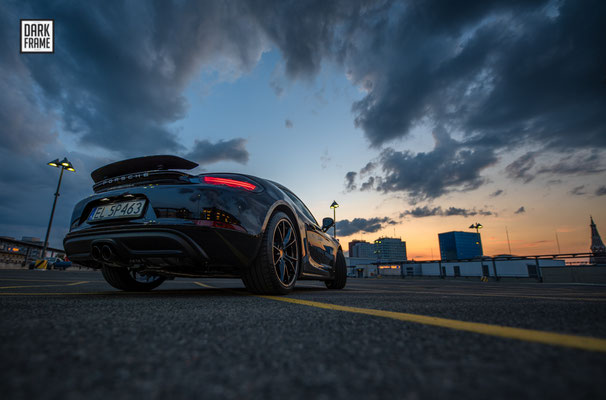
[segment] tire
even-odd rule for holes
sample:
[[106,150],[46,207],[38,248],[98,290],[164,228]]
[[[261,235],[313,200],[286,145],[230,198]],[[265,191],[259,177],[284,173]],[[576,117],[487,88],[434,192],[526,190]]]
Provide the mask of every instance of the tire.
[[295,229],[296,225],[284,212],[277,212],[271,217],[263,236],[258,255],[248,270],[243,273],[242,280],[247,289],[257,294],[274,294],[281,295],[289,293],[293,290],[299,273],[301,253],[300,243]]
[[[137,273],[125,267],[116,267],[102,266],[102,273],[105,280],[113,287],[125,291],[150,291],[161,285],[165,281],[165,277],[153,276],[148,277],[138,276],[142,279],[136,278]],[[148,281],[144,281],[146,277]]]
[[337,254],[337,257],[335,265],[335,274],[334,279],[325,282],[327,288],[332,289],[342,289],[345,287],[347,279],[347,269],[345,259],[342,251],[340,249]]

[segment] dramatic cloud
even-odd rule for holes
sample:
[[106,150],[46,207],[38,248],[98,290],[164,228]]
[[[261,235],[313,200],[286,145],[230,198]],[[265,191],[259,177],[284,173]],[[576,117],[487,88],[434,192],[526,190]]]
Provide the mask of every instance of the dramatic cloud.
[[[402,7],[394,3],[384,21],[356,34],[368,40],[358,42],[347,55],[353,80],[368,90],[367,96],[353,106],[357,125],[363,129],[372,144],[376,146],[395,138],[407,135],[413,127],[427,117],[441,123],[500,145],[520,145],[529,139],[553,148],[606,146],[606,138],[603,134],[606,124],[601,110],[606,108],[603,83],[606,60],[606,39],[600,17],[606,10],[606,5],[600,1],[472,1],[465,4],[427,0]],[[377,59],[367,54],[382,54]]]
[[288,128],[293,128],[294,125],[292,121],[288,119],[286,119],[285,122],[285,127]]
[[598,196],[602,196],[606,195],[606,186],[600,186],[597,190],[596,188],[595,195]]
[[[375,10],[362,15],[355,28],[347,33],[357,41],[345,50],[344,58],[350,78],[368,94],[353,105],[356,125],[363,130],[371,145],[377,147],[388,145],[392,140],[408,136],[412,129],[428,122],[463,135],[461,145],[472,149],[479,145],[487,146],[490,155],[502,149],[537,148],[554,154],[591,148],[606,149],[605,89],[606,37],[600,15],[606,13],[606,3],[599,1],[500,1],[442,2],[427,0],[406,4],[394,3],[382,12]],[[443,184],[422,188],[401,180],[412,162],[390,163],[389,183],[382,187],[428,198],[437,197],[455,188],[466,190],[480,186],[480,179],[456,181],[446,191]],[[508,175],[523,182],[533,181],[534,154],[528,153],[507,168]],[[451,158],[438,165],[446,169],[458,169],[461,160]],[[428,171],[435,163],[418,156],[415,164]],[[547,168],[537,173],[573,173],[569,168]],[[581,168],[577,173],[591,173],[602,168],[588,170]],[[375,25],[363,18],[373,14]],[[403,161],[410,161],[415,155],[407,154]]]
[[505,192],[501,189],[499,189],[494,192],[490,194],[490,197],[497,197],[503,194]]
[[427,206],[421,207],[416,207],[410,210],[407,210],[400,214],[400,217],[410,216],[414,218],[419,218],[435,216],[462,216],[466,217],[479,215],[482,216],[487,216],[496,215],[493,212],[485,210],[468,209],[455,207],[451,207],[444,209],[440,206],[431,208]]
[[229,160],[237,162],[242,164],[246,164],[249,158],[249,154],[246,148],[246,140],[242,138],[236,138],[238,139],[226,140],[221,140],[214,144],[207,140],[196,140],[192,151],[186,154],[185,157],[202,165],[208,164],[220,161]]
[[[11,21],[43,15],[52,15],[56,22],[56,50],[54,55],[47,57],[35,55],[20,56],[21,68],[26,69],[37,90],[34,98],[44,102],[59,115],[62,130],[75,136],[80,143],[113,151],[126,156],[173,152],[180,152],[184,149],[170,124],[184,117],[189,107],[183,93],[186,86],[209,62],[222,62],[225,66],[224,70],[236,75],[255,66],[267,43],[260,30],[249,23],[241,6],[236,3],[225,5],[213,2],[202,3],[193,1],[154,3],[117,2],[110,7],[96,7],[92,4],[56,2],[38,2],[33,10],[24,4],[14,3],[14,9],[4,6],[0,13],[13,15]],[[18,54],[18,32],[11,23],[3,24],[2,37],[11,38],[10,46],[3,47],[3,52]]]
[[495,154],[489,149],[481,146],[469,147],[453,139],[442,128],[437,128],[434,132],[435,146],[433,150],[427,153],[422,152],[415,154],[408,152],[400,152],[390,149],[383,151],[379,160],[383,172],[382,176],[372,177],[362,184],[365,189],[374,186],[376,190],[384,192],[406,192],[413,201],[435,198],[454,190],[468,191],[479,187],[485,180],[479,175],[482,170],[493,164],[496,160]]
[[379,217],[366,219],[364,218],[355,218],[351,221],[346,219],[337,222],[337,231],[340,236],[349,236],[360,232],[369,233],[377,232],[382,229],[387,225],[392,225],[397,223],[388,217],[379,218]]
[[522,206],[516,210],[515,213],[516,214],[522,214],[526,212],[525,208],[526,207]]

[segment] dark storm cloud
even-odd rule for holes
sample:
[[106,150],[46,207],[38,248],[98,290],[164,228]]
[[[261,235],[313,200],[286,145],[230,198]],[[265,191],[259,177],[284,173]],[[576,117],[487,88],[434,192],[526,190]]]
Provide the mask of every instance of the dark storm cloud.
[[490,197],[497,197],[503,194],[505,192],[501,189],[499,189],[494,192],[490,194]]
[[[15,10],[3,6],[4,12],[17,14],[22,18],[50,14],[55,20],[56,43],[54,55],[45,57],[34,55],[20,56],[23,67],[27,69],[39,91],[39,97],[50,103],[61,116],[61,128],[75,135],[82,144],[99,146],[128,156],[155,153],[178,152],[184,150],[170,124],[184,117],[189,107],[183,93],[187,84],[208,63],[218,58],[235,66],[235,71],[246,71],[255,65],[264,45],[259,29],[251,25],[241,14],[242,8],[236,3],[222,4],[215,2],[202,3],[193,1],[175,2],[115,2],[106,7],[101,3],[39,2],[35,6],[15,5]],[[19,54],[15,44],[3,49]]]
[[600,186],[600,187],[596,189],[595,194],[597,196],[602,196],[606,195],[606,186]]
[[380,218],[378,217],[366,219],[364,218],[355,218],[352,220],[341,220],[337,222],[337,231],[340,236],[349,236],[360,232],[369,233],[377,232],[386,226],[396,224],[396,222],[387,217]]
[[526,207],[522,206],[521,207],[517,209],[514,213],[515,214],[522,214],[526,212],[525,208]]
[[[366,96],[352,105],[356,125],[362,129],[373,147],[387,146],[393,139],[406,137],[413,128],[426,121],[464,135],[461,144],[472,148],[481,144],[493,151],[532,147],[555,153],[598,148],[603,156],[606,145],[606,120],[602,111],[606,108],[604,77],[606,69],[606,37],[601,16],[606,13],[606,3],[599,1],[474,1],[458,2],[416,1],[385,6],[388,12],[372,11],[373,23],[362,10],[356,25],[348,34],[356,40],[346,51],[343,58],[351,80],[366,91]],[[536,176],[531,173],[533,159],[530,155],[508,170],[509,176],[529,183]],[[388,167],[400,181],[410,163],[392,163]],[[420,187],[415,194],[433,198],[447,192]],[[433,164],[419,156],[416,163],[429,169]],[[409,191],[410,184],[387,186],[396,190]],[[457,168],[458,162],[452,159],[443,163],[444,167]],[[470,188],[465,181],[451,186]],[[554,168],[553,173],[563,172],[568,168]],[[416,156],[408,153],[406,161]]]
[[468,209],[455,207],[449,207],[444,209],[440,206],[436,207],[421,206],[423,207],[416,207],[410,210],[407,210],[400,214],[400,217],[410,216],[414,218],[419,218],[435,216],[462,216],[466,217],[471,216],[487,216],[496,215],[492,212],[487,210]]
[[221,140],[215,143],[214,144],[207,140],[196,140],[192,151],[186,154],[185,157],[202,165],[208,164],[220,161],[234,161],[242,164],[246,164],[249,158],[249,154],[246,148],[246,140],[242,138],[235,138],[237,139],[225,140]]
[[384,192],[406,192],[414,201],[435,198],[454,190],[468,191],[478,187],[486,181],[480,176],[480,172],[496,162],[496,156],[490,149],[478,146],[470,147],[453,139],[442,128],[437,128],[434,132],[435,146],[433,150],[427,153],[423,152],[414,154],[410,152],[400,152],[389,148],[382,152],[380,159],[383,175],[366,181],[366,185],[374,185],[376,190]]

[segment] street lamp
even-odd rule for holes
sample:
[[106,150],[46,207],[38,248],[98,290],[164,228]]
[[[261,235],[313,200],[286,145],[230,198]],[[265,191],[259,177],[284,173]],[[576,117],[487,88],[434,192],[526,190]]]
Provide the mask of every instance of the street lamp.
[[333,236],[336,240],[336,208],[340,207],[339,206],[339,204],[335,201],[334,200],[330,207],[332,210],[333,208],[333,220],[334,222],[333,229],[334,227]]
[[44,259],[46,250],[48,245],[48,241],[52,223],[57,201],[59,194],[60,187],[62,179],[63,171],[67,170],[71,172],[76,172],[72,165],[65,157],[63,160],[56,159],[48,163],[49,166],[60,168],[61,170],[56,191],[54,195],[55,196],[48,226],[43,247],[41,258]]
[[480,244],[479,241],[480,240],[479,229],[483,228],[483,225],[479,223],[476,222],[476,223],[469,226],[469,229],[476,229],[476,234],[477,232],[478,241],[475,243],[479,245]]

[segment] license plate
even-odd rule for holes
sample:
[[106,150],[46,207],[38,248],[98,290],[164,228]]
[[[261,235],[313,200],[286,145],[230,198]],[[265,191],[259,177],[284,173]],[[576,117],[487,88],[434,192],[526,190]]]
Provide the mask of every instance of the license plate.
[[136,200],[134,201],[122,202],[104,205],[93,208],[88,218],[88,221],[95,221],[118,218],[127,218],[138,217],[142,215],[145,202],[145,200]]

